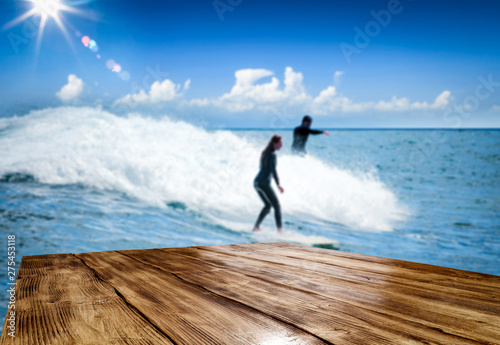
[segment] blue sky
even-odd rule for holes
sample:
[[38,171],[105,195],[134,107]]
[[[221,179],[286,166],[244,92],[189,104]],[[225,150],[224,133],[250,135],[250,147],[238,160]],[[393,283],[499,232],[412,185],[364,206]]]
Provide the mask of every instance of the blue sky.
[[[38,29],[40,16],[36,15],[14,25],[11,21],[35,7],[38,2],[5,0],[0,2],[0,23],[3,27],[0,36],[0,91],[2,116],[22,115],[33,109],[51,106],[100,106],[117,113],[136,111],[157,116],[167,114],[215,127],[262,127],[271,126],[294,127],[305,112],[313,115],[316,125],[324,127],[438,127],[443,128],[500,127],[500,4],[496,1],[433,1],[421,0],[359,1],[183,0],[141,1],[62,1],[80,14],[59,9],[57,16],[67,31],[67,38],[49,14],[40,40]],[[84,35],[97,42],[98,51],[92,51],[81,43]],[[110,59],[120,66],[115,73],[105,66]]]

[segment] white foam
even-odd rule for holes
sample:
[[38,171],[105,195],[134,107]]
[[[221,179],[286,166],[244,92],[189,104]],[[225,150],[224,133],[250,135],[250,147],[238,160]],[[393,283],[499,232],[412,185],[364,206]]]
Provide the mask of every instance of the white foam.
[[[120,191],[149,203],[163,207],[170,202],[180,202],[218,223],[239,231],[249,231],[262,205],[252,186],[253,179],[257,172],[260,152],[268,142],[254,143],[233,132],[223,131],[208,131],[181,121],[173,121],[167,117],[151,118],[136,114],[120,117],[98,108],[78,107],[61,107],[34,111],[23,117],[1,119],[0,126],[4,130],[0,136],[1,158],[0,175],[12,172],[32,174],[41,182],[51,184],[82,184],[96,188]],[[299,157],[287,155],[280,152],[278,156],[278,169],[285,193],[279,196],[285,218],[341,223],[354,229],[378,231],[391,231],[396,223],[405,219],[406,211],[391,191],[372,174],[339,169],[333,164],[314,157]]]
[[328,245],[335,246],[339,244],[339,242],[322,236],[310,235],[305,235],[299,232],[292,230],[286,229],[284,232],[280,233],[275,230],[269,231],[262,231],[253,233],[252,236],[260,242],[273,242],[282,241],[295,243],[309,245]]

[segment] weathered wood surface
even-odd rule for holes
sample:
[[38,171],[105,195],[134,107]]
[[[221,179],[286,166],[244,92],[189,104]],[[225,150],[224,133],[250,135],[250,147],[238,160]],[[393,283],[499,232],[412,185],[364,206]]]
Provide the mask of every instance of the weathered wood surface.
[[237,245],[121,251],[24,257],[17,278],[16,310],[17,314],[16,338],[9,337],[4,327],[0,343],[9,344],[279,344],[500,344],[500,277],[427,265],[283,243]]

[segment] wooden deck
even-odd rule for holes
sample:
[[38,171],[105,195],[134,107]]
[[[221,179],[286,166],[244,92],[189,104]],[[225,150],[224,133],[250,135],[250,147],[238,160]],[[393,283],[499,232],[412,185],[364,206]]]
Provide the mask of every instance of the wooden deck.
[[402,261],[282,243],[274,243],[104,252],[23,257],[17,280],[15,339],[4,328],[0,344],[188,344],[192,345],[211,344],[399,344],[500,344],[500,277]]

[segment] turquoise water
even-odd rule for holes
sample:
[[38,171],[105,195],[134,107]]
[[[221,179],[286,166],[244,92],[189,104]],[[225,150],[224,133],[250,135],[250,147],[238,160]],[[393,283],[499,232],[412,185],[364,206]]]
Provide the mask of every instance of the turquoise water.
[[[289,149],[292,133],[288,130],[207,130],[167,117],[156,119],[144,116],[119,117],[100,109],[67,107],[37,111],[22,117],[0,119],[0,226],[5,250],[0,255],[0,265],[7,267],[7,235],[16,235],[16,269],[24,255],[165,247],[282,241],[413,261],[500,275],[500,130],[331,130],[331,136],[310,136],[307,157],[292,156]],[[250,231],[262,205],[252,186],[252,181],[257,172],[259,154],[274,133],[282,134],[285,146],[278,154],[278,172],[286,193],[278,195],[282,204],[285,234],[277,235],[270,215],[263,224],[263,233],[254,234]],[[0,294],[1,314],[5,316],[8,294]],[[0,277],[0,284],[7,287],[7,269]]]

